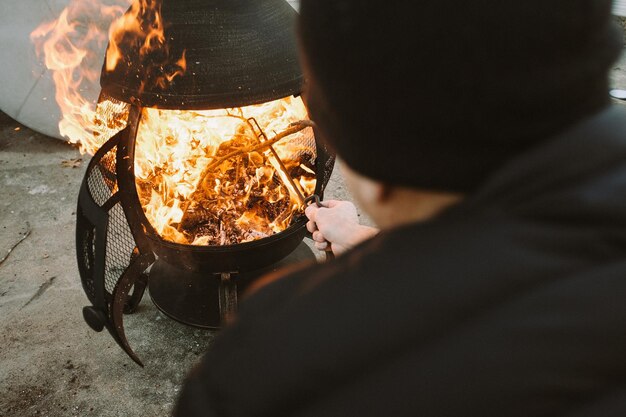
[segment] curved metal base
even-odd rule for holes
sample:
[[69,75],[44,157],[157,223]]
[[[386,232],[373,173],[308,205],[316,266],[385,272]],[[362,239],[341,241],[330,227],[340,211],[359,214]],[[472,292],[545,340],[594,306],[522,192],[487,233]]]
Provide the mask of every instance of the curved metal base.
[[229,271],[212,273],[199,273],[180,269],[171,265],[160,259],[156,261],[149,272],[148,291],[153,302],[158,309],[169,317],[179,322],[192,326],[207,329],[217,329],[222,326],[224,315],[231,313],[236,309],[236,300],[253,281],[265,274],[276,270],[284,266],[307,260],[315,261],[315,256],[311,250],[305,243],[301,243],[293,253],[278,263],[264,269],[245,273],[233,273]]

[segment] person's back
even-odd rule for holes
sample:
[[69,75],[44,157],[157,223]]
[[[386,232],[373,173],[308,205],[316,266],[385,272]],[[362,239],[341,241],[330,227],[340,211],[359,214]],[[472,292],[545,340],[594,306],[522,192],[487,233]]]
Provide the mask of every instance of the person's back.
[[[322,134],[345,161],[361,202],[383,229],[379,234],[324,265],[305,266],[265,285],[244,302],[236,321],[220,334],[201,364],[190,374],[177,407],[176,416],[270,416],[383,415],[406,416],[626,416],[626,392],[621,386],[626,370],[626,113],[608,106],[607,71],[620,48],[609,17],[610,1],[504,2],[496,4],[418,2],[413,16],[398,3],[377,6],[356,1],[302,0],[300,36],[309,83],[308,107]],[[437,210],[411,210],[427,199],[440,202]],[[404,209],[394,217],[393,207]]]

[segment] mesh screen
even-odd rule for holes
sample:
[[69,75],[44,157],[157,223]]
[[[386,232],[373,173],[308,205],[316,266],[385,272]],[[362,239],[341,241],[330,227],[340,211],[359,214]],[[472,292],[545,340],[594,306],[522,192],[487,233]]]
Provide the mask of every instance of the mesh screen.
[[130,106],[128,103],[122,102],[102,92],[100,95],[96,109],[96,127],[93,132],[95,141],[101,145],[105,143],[118,132],[127,126]]
[[117,203],[109,212],[109,223],[107,233],[105,273],[105,288],[107,292],[112,293],[118,281],[121,277],[127,267],[130,265],[135,247],[135,242],[120,203]]
[[117,190],[117,184],[115,170],[116,166],[115,155],[116,148],[114,148],[101,157],[95,168],[88,173],[87,182],[90,194],[95,203],[100,206],[104,205],[112,196]]
[[[109,151],[96,153],[86,175],[86,182],[89,195],[102,213],[98,213],[98,218],[104,213],[107,219],[106,229],[98,229],[88,219],[90,213],[83,213],[84,208],[79,207],[80,218],[77,224],[79,267],[85,291],[91,300],[95,295],[95,281],[104,279],[104,285],[106,292],[110,296],[122,275],[130,264],[135,252],[136,245],[122,207],[116,195],[118,188],[116,173],[116,146]],[[98,260],[97,256],[96,239],[99,233],[105,233],[105,242],[104,259],[98,259],[104,262],[104,276],[96,277],[95,265]]]
[[[288,160],[297,161],[311,169],[316,170],[317,151],[314,133],[312,128],[306,128],[300,132],[284,139],[273,146],[284,163]],[[316,175],[316,181],[320,180]],[[292,179],[296,179],[293,175]]]
[[294,141],[298,150],[294,159],[298,159],[304,162],[309,163],[313,167],[315,167],[315,161],[317,156],[317,152],[315,138],[314,133],[312,128],[307,128],[302,131],[302,135]]
[[81,213],[79,213],[77,223],[79,246],[77,251],[79,255],[78,260],[81,271],[81,276],[84,289],[87,296],[93,305],[95,302],[95,290],[93,277],[94,271],[95,245],[96,232],[95,228],[87,222],[85,220]]
[[[280,155],[293,160],[299,160],[306,165],[315,168],[316,178],[316,183],[315,194],[322,195],[331,176],[334,166],[335,158],[333,153],[322,143],[317,141],[313,128],[306,128],[297,134],[287,138],[274,146]],[[296,149],[296,151],[282,151],[283,147],[291,150]]]

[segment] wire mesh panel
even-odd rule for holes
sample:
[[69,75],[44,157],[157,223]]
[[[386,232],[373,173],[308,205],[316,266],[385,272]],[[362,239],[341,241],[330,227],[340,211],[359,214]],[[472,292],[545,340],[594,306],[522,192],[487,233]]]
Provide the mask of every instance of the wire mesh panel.
[[97,205],[102,207],[117,191],[117,181],[115,172],[116,166],[115,162],[116,154],[116,148],[104,153],[101,158],[97,158],[97,163],[93,168],[89,170],[86,177],[88,186],[89,193],[91,197]]
[[[324,143],[316,139],[314,128],[306,128],[298,134],[295,139],[289,138],[285,141],[290,146],[298,150],[296,154],[291,156],[291,159],[298,160],[303,164],[314,169],[316,179],[315,194],[322,196],[330,178],[334,167],[335,156]],[[298,177],[297,173],[292,173],[292,177]]]
[[[142,364],[130,347],[125,337],[122,317],[125,312],[133,311],[140,300],[147,284],[141,275],[154,260],[153,254],[148,251],[140,252],[121,205],[117,176],[117,145],[119,137],[126,131],[122,130],[101,147],[90,162],[81,187],[77,212],[76,244],[78,266],[84,290],[92,305],[83,309],[84,318],[93,330],[101,331],[105,326],[117,342],[137,363]],[[128,295],[133,288],[133,296]]]
[[95,261],[96,251],[95,247],[96,235],[96,228],[86,218],[80,207],[77,213],[77,256],[81,278],[84,290],[91,303],[95,305],[96,299],[95,283],[93,278],[95,271]]
[[96,110],[95,129],[93,133],[94,146],[98,148],[105,143],[121,130],[125,128],[128,122],[130,105],[114,98],[101,91]]
[[122,208],[121,204],[117,203],[109,211],[109,222],[107,231],[106,248],[105,277],[105,289],[107,293],[112,294],[119,280],[126,269],[130,264],[132,260],[136,245]]
[[[111,145],[102,148],[94,157],[90,164],[85,177],[86,190],[81,190],[81,200],[79,204],[80,220],[77,229],[79,252],[79,267],[81,271],[81,278],[89,298],[93,303],[98,282],[104,282],[105,298],[110,299],[117,283],[130,264],[135,250],[136,244],[119,201],[116,171],[116,154],[117,146]],[[101,270],[95,267],[98,262],[103,264]],[[103,277],[97,276],[104,273]]]

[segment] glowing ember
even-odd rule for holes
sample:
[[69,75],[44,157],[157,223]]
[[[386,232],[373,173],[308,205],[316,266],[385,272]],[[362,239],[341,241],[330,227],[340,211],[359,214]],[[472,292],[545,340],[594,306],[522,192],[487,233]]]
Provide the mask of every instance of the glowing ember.
[[[262,130],[271,139],[275,132],[282,132],[292,123],[305,119],[307,114],[300,98],[286,98],[278,101],[237,109],[202,111],[187,111],[144,109],[136,141],[135,166],[138,193],[146,216],[158,233],[167,240],[195,245],[240,243],[268,236],[286,229],[301,206],[298,193],[308,196],[313,193],[315,186],[314,164],[315,156],[314,141],[307,140],[307,131],[297,132],[273,146],[290,177],[295,179],[297,190],[290,187],[278,160],[268,148],[247,152],[220,162],[219,158],[235,150],[253,147],[262,143],[265,139],[258,139]],[[259,129],[250,118],[258,123]]]

